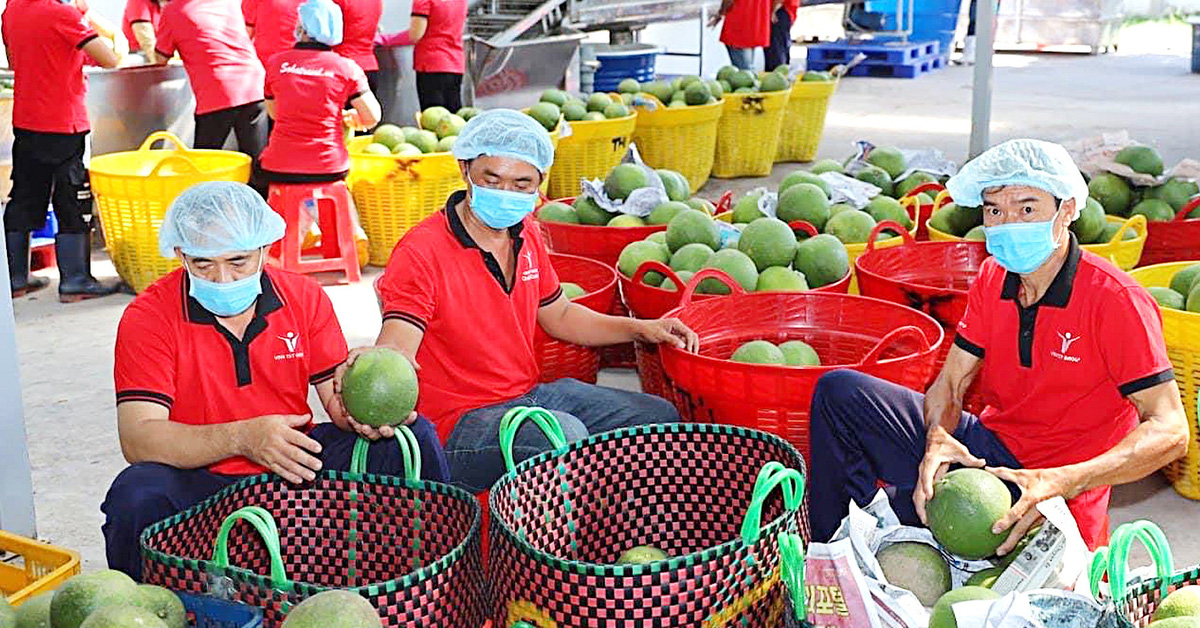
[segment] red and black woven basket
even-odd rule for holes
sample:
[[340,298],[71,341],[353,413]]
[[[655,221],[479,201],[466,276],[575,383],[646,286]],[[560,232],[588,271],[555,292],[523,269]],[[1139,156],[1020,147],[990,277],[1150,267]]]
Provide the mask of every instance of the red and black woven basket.
[[[541,382],[552,382],[562,378],[572,378],[595,384],[600,367],[600,352],[595,348],[575,345],[552,338],[539,327],[535,331],[534,347],[539,366]],[[575,303],[601,313],[608,313],[616,296],[616,270],[599,262],[579,256],[550,253],[551,262],[561,282],[575,283],[585,291],[585,295],[573,299]]]
[[[1110,545],[1097,550],[1093,558],[1090,573],[1091,589],[1095,599],[1107,603],[1111,616],[1102,625],[1106,628],[1144,628],[1152,623],[1155,612],[1169,594],[1185,586],[1200,585],[1200,565],[1176,572],[1171,551],[1165,536],[1157,525],[1146,519],[1120,525],[1110,537]],[[1135,539],[1141,541],[1154,563],[1157,576],[1129,583],[1128,559],[1129,549]]]
[[248,477],[195,506],[147,528],[141,536],[144,581],[176,590],[227,599],[263,609],[265,627],[279,626],[290,609],[309,596],[332,588],[352,590],[373,603],[386,627],[437,626],[478,627],[485,621],[486,591],[480,557],[480,508],[474,497],[458,488],[419,480],[419,451],[411,440],[417,459],[406,477],[330,471],[322,472],[315,481],[297,487],[269,474]]
[[[512,626],[521,620],[539,628],[601,626],[701,627],[722,625],[770,628],[780,627],[785,606],[777,535],[800,532],[804,463],[798,452],[782,439],[765,433],[724,425],[664,424],[621,429],[566,444],[552,414],[539,409],[518,408],[505,417],[500,443],[511,451],[512,435],[526,417],[545,429],[554,449],[523,462],[493,485],[490,498],[490,548],[488,568],[492,594],[491,618],[496,626]],[[615,565],[623,551],[647,545],[664,551],[670,558],[641,565]]]

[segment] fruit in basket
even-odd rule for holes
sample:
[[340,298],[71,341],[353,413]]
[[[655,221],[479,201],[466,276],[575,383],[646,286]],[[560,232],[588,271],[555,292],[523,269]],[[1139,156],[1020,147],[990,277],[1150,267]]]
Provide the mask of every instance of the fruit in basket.
[[778,193],[782,194],[788,189],[800,183],[808,183],[816,186],[822,190],[828,198],[830,194],[830,190],[827,183],[817,175],[811,172],[802,170],[797,170],[785,176],[781,181],[778,188]]
[[647,545],[632,548],[622,553],[618,559],[617,565],[643,565],[668,559],[669,557],[665,552],[655,547]]
[[[680,290],[672,279],[666,278],[660,286],[663,290],[674,291]],[[683,283],[685,284],[691,280],[695,273],[691,271],[677,271],[676,274]]]
[[15,626],[16,616],[16,610],[12,607],[4,596],[0,594],[0,627],[9,628]]
[[550,89],[544,90],[539,99],[539,102],[551,103],[560,107],[571,99],[571,95],[562,90],[552,88]]
[[989,567],[974,574],[966,581],[964,586],[978,586],[990,589],[997,579],[1004,571],[1004,567]]
[[758,208],[758,204],[761,194],[752,192],[741,197],[734,203],[731,219],[733,223],[748,223],[765,216]]
[[1190,293],[1191,289],[1200,282],[1200,263],[1196,263],[1185,267],[1177,272],[1173,275],[1169,284],[1169,288],[1182,295],[1186,295]]
[[[754,263],[748,256],[736,249],[721,249],[712,255],[705,264],[704,268],[714,268],[724,272],[746,291],[753,291],[757,288],[758,273]],[[705,294],[711,294],[726,295],[731,293],[731,288],[717,279],[709,278],[703,280],[698,287],[698,292]]]
[[735,92],[740,89],[754,89],[757,85],[757,80],[755,76],[752,72],[745,70],[738,70],[727,79]]
[[1200,193],[1200,187],[1197,182],[1175,178],[1171,178],[1159,186],[1150,188],[1145,195],[1146,198],[1156,198],[1167,202],[1177,212],[1183,208],[1190,199]]
[[607,119],[604,113],[600,112],[589,112],[584,115],[583,121],[603,121]]
[[419,149],[421,153],[431,153],[436,151],[439,140],[439,136],[432,131],[426,130],[419,130],[407,143]]
[[819,231],[823,231],[830,217],[829,210],[829,201],[824,191],[819,187],[810,183],[797,183],[780,194],[776,212],[779,219],[789,223],[793,221],[802,220],[810,223]]
[[560,285],[564,294],[570,301],[585,295],[586,291],[582,287],[575,283],[569,282],[562,282]]
[[667,224],[677,215],[682,212],[692,210],[686,203],[675,201],[667,201],[656,206],[651,212],[646,221],[649,225],[663,225]]
[[845,172],[842,164],[835,160],[831,159],[820,159],[813,163],[809,170],[814,174],[821,174],[825,172]]
[[913,225],[912,221],[908,213],[902,205],[895,199],[887,196],[879,195],[870,200],[864,210],[869,214],[878,222],[886,220],[892,220],[902,225],[907,229],[911,229]]
[[808,290],[808,286],[803,275],[799,272],[791,269],[786,266],[772,266],[763,270],[759,275],[755,290],[757,292],[798,292]]
[[400,128],[403,134],[403,142],[413,143],[413,138],[422,132],[422,129],[414,126],[405,126]]
[[183,603],[175,593],[163,587],[146,584],[142,584],[137,587],[142,594],[142,600],[136,604],[152,612],[169,628],[186,628],[186,612]]
[[1146,626],[1148,628],[1200,628],[1200,616],[1184,616],[1154,621]]
[[395,148],[392,152],[393,155],[404,157],[418,156],[424,153],[419,147],[406,143],[402,143]]
[[894,188],[891,176],[888,172],[881,168],[872,165],[864,168],[857,173],[855,177],[860,180],[874,185],[881,189],[880,193],[888,196],[892,196],[894,192]]
[[829,234],[820,234],[799,242],[796,248],[796,254],[793,261],[793,267],[804,275],[810,288],[817,288],[838,282],[847,275],[850,269],[849,256],[844,244],[834,236]]
[[[619,256],[617,266],[619,271],[627,277],[632,278],[638,268],[647,261],[654,260],[666,264],[670,261],[670,253],[666,247],[658,243],[646,240],[632,242],[624,247]],[[658,282],[654,284],[661,283],[661,275],[657,273],[652,273],[659,276]]]
[[706,104],[713,95],[712,91],[708,84],[699,81],[689,84],[684,90],[684,99],[687,104],[693,106]]
[[598,205],[592,198],[580,194],[575,200],[572,205],[575,210],[579,223],[585,225],[604,226],[616,215],[607,211]]
[[53,595],[50,606],[51,624],[57,628],[79,628],[89,616],[101,608],[112,605],[131,605],[142,599],[142,594],[133,580],[124,573],[113,570],[103,570],[73,577],[63,584]]
[[528,114],[540,124],[548,131],[554,131],[558,125],[561,117],[561,111],[558,105],[548,102],[540,102],[529,108]]
[[711,216],[715,214],[716,210],[715,206],[708,200],[696,197],[686,199],[685,203],[694,209],[705,212]]
[[1132,190],[1126,181],[1117,175],[1105,172],[1098,174],[1092,178],[1088,185],[1089,195],[1101,203],[1106,214],[1124,216],[1128,210],[1132,197]]
[[643,86],[644,91],[652,95],[658,100],[665,104],[669,102],[672,98],[674,90],[668,82],[656,81],[647,84]]
[[678,249],[671,257],[668,264],[675,272],[686,271],[695,272],[704,266],[715,252],[707,245],[699,243],[689,243]]
[[[39,594],[26,600],[21,606],[16,609],[14,628],[51,628],[50,605],[54,592],[48,592]],[[2,612],[0,612],[0,626],[5,626]],[[178,628],[185,624],[179,624],[168,628]]]
[[820,366],[821,362],[818,354],[812,346],[800,340],[791,340],[779,344],[778,346],[785,359],[785,363],[789,366],[801,367],[812,366]]
[[419,119],[420,127],[425,130],[434,130],[442,120],[452,114],[449,110],[441,106],[434,106],[428,108],[421,112]]
[[761,81],[759,88],[760,92],[775,92],[784,91],[790,87],[787,77],[775,72],[769,72]]
[[618,102],[611,102],[602,112],[605,119],[611,119],[622,118],[631,114],[628,108],[624,103]]
[[663,184],[669,199],[673,201],[687,201],[690,195],[690,184],[686,178],[680,173],[672,170],[662,169],[657,169],[655,172]]
[[565,104],[561,109],[564,119],[570,122],[580,121],[584,119],[588,112],[586,106],[582,103],[572,101]]
[[1079,217],[1071,224],[1070,229],[1076,236],[1081,245],[1095,243],[1103,233],[1106,222],[1103,206],[1095,199],[1088,197],[1086,202],[1080,213]]
[[600,92],[596,92],[591,94],[588,98],[586,105],[588,111],[603,112],[608,106],[614,102],[608,94]]
[[1193,285],[1193,286],[1186,299],[1186,310],[1190,312],[1200,313],[1200,281]]
[[632,78],[625,78],[618,85],[618,92],[623,94],[626,93],[634,94],[640,91],[640,86],[637,80]]
[[789,265],[794,257],[797,240],[788,223],[776,218],[764,217],[755,220],[746,226],[738,240],[738,249],[753,260],[758,271],[761,272],[770,267]]
[[604,190],[609,199],[624,201],[633,191],[650,185],[648,169],[640,165],[629,163],[623,163],[614,167],[605,178],[604,185]]
[[666,246],[666,236],[665,231],[658,231],[651,234],[644,239],[650,241]]
[[721,99],[726,91],[721,82],[716,80],[712,80],[705,83],[708,85],[710,94],[713,99]]
[[896,183],[894,191],[897,197],[901,197],[905,196],[910,192],[920,186],[929,183],[937,183],[938,180],[936,176],[924,171],[916,171]]
[[876,221],[869,213],[859,210],[841,212],[828,220],[823,231],[834,236],[845,244],[857,244],[866,243],[872,230],[876,226]]
[[956,235],[952,217],[953,211],[948,206],[935,211],[928,220],[928,226],[932,229],[951,235]]
[[1140,214],[1146,216],[1147,220],[1152,221],[1169,221],[1173,219],[1176,212],[1172,208],[1166,201],[1152,198],[1143,200],[1136,204],[1130,212],[1130,216]]
[[757,364],[772,364],[781,365],[785,364],[784,356],[777,346],[765,340],[754,340],[745,343],[737,348],[729,359],[738,362]]
[[439,140],[451,136],[457,136],[465,125],[467,121],[454,114],[449,114],[440,121],[434,129]]
[[[1108,222],[1099,242],[1104,243],[1110,242],[1121,230],[1123,225],[1116,222]],[[1124,241],[1132,240],[1138,237],[1136,231],[1131,227],[1123,229],[1121,240]]]
[[546,222],[554,222],[575,224],[579,224],[579,218],[574,208],[563,203],[557,202],[550,202],[539,208],[536,215],[538,220]]
[[1190,585],[1179,588],[1166,596],[1152,615],[1153,622],[1178,617],[1200,617],[1200,586]]
[[618,214],[607,223],[607,226],[612,227],[639,227],[646,226],[646,222],[640,217],[627,214]]
[[382,628],[382,623],[376,610],[368,600],[357,594],[344,590],[328,590],[309,597],[294,608],[285,617],[282,628],[330,628],[335,626],[339,628]]
[[833,80],[832,76],[829,72],[823,71],[806,71],[802,76],[801,80],[805,82],[813,81],[822,82],[827,82]]
[[961,468],[949,472],[935,483],[933,497],[927,502],[926,511],[928,527],[941,545],[954,555],[973,560],[990,557],[1007,538],[1008,532],[992,533],[992,526],[1006,514],[1012,505],[1012,497],[1006,485],[998,478],[985,470],[974,468]]
[[452,135],[439,140],[435,152],[451,152],[457,139],[457,136]]
[[933,608],[928,624],[928,628],[957,628],[957,622],[952,609],[953,605],[961,602],[981,600],[993,600],[1002,597],[997,593],[984,587],[972,586],[965,586],[960,588],[949,591],[939,598]]
[[887,172],[890,178],[894,180],[906,171],[907,167],[907,161],[899,149],[892,147],[878,147],[871,150],[866,159],[868,163],[878,167]]
[[404,132],[399,126],[391,124],[383,124],[376,128],[372,136],[372,142],[383,145],[389,149],[389,151],[399,144],[408,141]]
[[856,209],[854,206],[847,203],[837,203],[830,206],[829,210],[831,219],[835,215],[842,212]]
[[734,74],[740,71],[736,66],[731,65],[721,66],[717,73],[716,77],[718,81],[725,81],[729,82]]
[[90,614],[86,620],[81,624],[81,628],[166,628],[166,624],[151,611],[131,604],[112,604],[101,608]]
[[964,234],[963,239],[970,241],[982,241],[986,242],[986,233],[983,226],[977,226],[972,228]]
[[483,111],[479,108],[467,106],[459,109],[455,114],[468,121]]
[[342,399],[348,413],[358,422],[375,427],[398,424],[407,421],[417,402],[419,388],[417,375],[410,361],[398,352],[385,348],[372,348],[359,355],[343,376]]
[[1114,159],[1118,163],[1126,165],[1136,172],[1157,177],[1163,173],[1163,162],[1159,154],[1152,147],[1141,145],[1134,145],[1124,148],[1118,152]]
[[719,229],[712,217],[702,211],[689,209],[676,215],[668,224],[666,232],[666,239],[667,245],[672,252],[677,251],[690,242],[703,244],[714,250],[720,248],[721,241]]
[[894,543],[883,548],[875,556],[886,578],[888,583],[914,593],[923,606],[931,607],[946,593],[951,590],[952,582],[950,566],[937,548],[925,543],[911,541]]

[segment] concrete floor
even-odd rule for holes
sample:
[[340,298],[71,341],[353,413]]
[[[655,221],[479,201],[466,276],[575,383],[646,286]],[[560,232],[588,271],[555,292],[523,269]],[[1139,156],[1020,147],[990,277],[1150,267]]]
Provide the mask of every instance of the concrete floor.
[[[99,505],[110,481],[124,466],[116,438],[112,378],[112,346],[118,320],[130,297],[119,296],[68,306],[57,304],[52,288],[15,302],[24,402],[36,500],[39,537],[81,551],[86,569],[102,568],[104,561]],[[1064,141],[1127,128],[1136,139],[1156,146],[1170,165],[1185,156],[1200,157],[1200,75],[1187,74],[1188,60],[1179,54],[1179,44],[1152,47],[1169,54],[1136,54],[1137,46],[1122,42],[1122,53],[1108,56],[1002,55],[997,58],[993,142],[1022,135]],[[832,103],[819,156],[841,158],[849,154],[851,142],[858,139],[905,147],[936,147],[958,161],[966,155],[972,70],[953,67],[916,80],[850,79],[843,82]],[[1141,482],[1116,489],[1112,511],[1113,525],[1146,517],[1157,522],[1168,532],[1178,565],[1200,563],[1200,541],[1193,533],[1199,504],[1179,497],[1157,474]],[[359,285],[330,287],[329,291],[351,347],[371,343],[381,325],[369,281],[379,272],[373,269]],[[744,190],[765,184],[762,179],[710,181],[703,194],[714,198],[727,189]],[[637,377],[627,372],[605,372],[601,382],[626,388],[637,387]],[[111,265],[97,255],[96,275],[116,276]],[[780,165],[770,179],[775,182],[798,165]]]

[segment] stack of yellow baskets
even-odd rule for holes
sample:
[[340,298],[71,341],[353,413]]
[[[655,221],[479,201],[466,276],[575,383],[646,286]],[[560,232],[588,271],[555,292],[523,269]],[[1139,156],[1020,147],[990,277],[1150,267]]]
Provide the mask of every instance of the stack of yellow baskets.
[[825,123],[829,102],[837,87],[837,80],[823,81],[804,81],[798,79],[792,86],[783,120],[778,147],[775,156],[775,162],[807,162],[815,159]]
[[712,176],[719,178],[728,178],[770,175],[779,144],[783,121],[791,89],[781,91],[743,94],[731,93],[724,96],[724,110],[719,122]]

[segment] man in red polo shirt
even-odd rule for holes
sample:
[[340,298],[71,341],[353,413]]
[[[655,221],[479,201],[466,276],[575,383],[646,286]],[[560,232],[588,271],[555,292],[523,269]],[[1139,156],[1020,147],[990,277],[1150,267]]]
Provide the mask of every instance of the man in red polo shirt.
[[122,30],[127,41],[144,55],[148,63],[155,63],[156,59],[155,48],[157,41],[156,31],[161,13],[162,7],[158,0],[127,0],[122,19]]
[[[942,372],[925,396],[856,372],[835,370],[820,379],[812,404],[811,512],[815,539],[827,540],[846,513],[850,498],[864,506],[883,483],[897,513],[905,523],[919,524],[936,481],[953,465],[985,468],[1010,484],[1018,501],[993,530],[1011,532],[998,553],[1005,554],[1041,519],[1035,504],[1059,496],[1066,498],[1084,539],[1092,549],[1106,542],[1110,485],[1136,481],[1185,454],[1188,438],[1186,420],[1162,335],[1160,310],[1149,294],[1110,262],[1081,249],[1068,228],[1087,199],[1087,186],[1066,150],[1053,143],[1024,139],[999,144],[964,166],[946,185],[956,204],[982,207],[989,253],[969,294],[968,306]],[[987,406],[978,417],[962,412],[962,396],[978,374]]]
[[[498,425],[505,412],[515,406],[542,406],[556,413],[569,440],[626,426],[678,421],[678,412],[662,398],[589,385],[569,379],[538,386],[539,370],[533,347],[535,330],[539,325],[551,336],[574,344],[598,346],[632,341],[664,342],[695,349],[697,336],[676,319],[646,320],[604,315],[568,301],[563,292],[532,214],[538,195],[538,187],[552,163],[554,150],[547,133],[530,116],[512,110],[495,109],[471,119],[461,132],[453,150],[469,190],[453,193],[444,208],[408,232],[396,246],[379,285],[384,322],[376,345],[394,347],[418,363],[421,386],[418,410],[433,420],[446,447],[452,482],[475,493],[489,488],[504,470],[498,442]],[[521,427],[512,450],[519,461],[549,448],[548,441],[534,426]]]
[[[119,434],[123,453],[131,465],[116,477],[102,507],[109,566],[139,578],[141,564],[138,537],[145,527],[190,506],[248,475],[271,472],[292,483],[311,481],[321,469],[347,469],[358,434],[376,435],[346,415],[331,382],[336,369],[347,357],[347,347],[330,300],[314,279],[264,266],[264,249],[284,235],[283,221],[250,187],[228,181],[195,185],[177,198],[167,213],[160,232],[161,253],[181,259],[184,267],[157,281],[127,307],[117,332],[114,373]],[[421,446],[424,479],[446,481],[447,468],[433,424],[414,415],[408,423]],[[372,443],[367,461],[371,473],[402,475],[403,461],[395,442]],[[314,424],[308,400],[310,385],[333,423]]]
[[770,45],[771,29],[771,17],[775,0],[723,0],[718,13],[711,18],[709,26],[714,27],[724,22],[719,40],[726,46],[731,64],[743,70],[753,70],[755,49]]
[[416,45],[413,52],[413,63],[420,107],[424,109],[434,106],[441,106],[456,112],[461,106],[461,90],[464,67],[463,32],[467,14],[467,0],[415,0],[412,5],[410,27],[407,31],[380,36],[376,41],[381,45],[392,46]]
[[90,273],[92,216],[92,199],[87,171],[83,163],[86,137],[90,130],[86,101],[87,82],[82,69],[87,58],[106,68],[116,68],[121,56],[99,37],[77,5],[50,0],[9,0],[2,15],[2,37],[15,82],[15,100],[13,108],[12,189],[4,214],[6,250],[12,295],[17,297],[49,285],[46,279],[29,277],[30,234],[44,226],[48,204],[53,206],[59,225],[55,246],[60,275],[59,300],[70,301],[113,294],[117,287],[98,283]]
[[266,67],[271,58],[276,54],[292,48],[296,42],[295,30],[297,23],[297,10],[302,0],[242,0],[243,15],[257,55],[261,63]]

